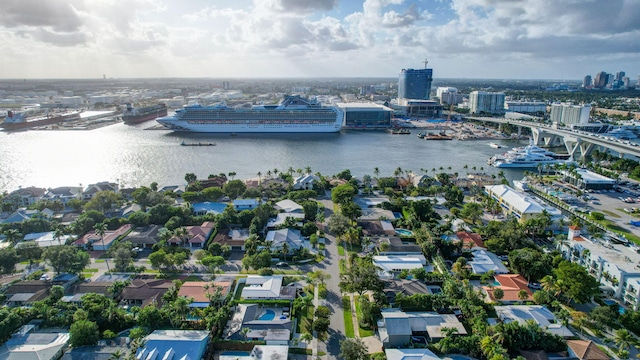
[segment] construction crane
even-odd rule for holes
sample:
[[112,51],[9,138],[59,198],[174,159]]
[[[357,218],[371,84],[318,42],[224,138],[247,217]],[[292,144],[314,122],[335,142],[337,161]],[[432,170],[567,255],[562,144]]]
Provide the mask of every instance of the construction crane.
[[425,58],[424,63],[424,68],[426,69],[427,68],[428,60],[429,59]]
[[450,100],[452,99],[450,97],[449,101],[451,101],[451,102],[447,118],[447,122],[449,122],[451,120],[451,116],[454,110],[454,102]]

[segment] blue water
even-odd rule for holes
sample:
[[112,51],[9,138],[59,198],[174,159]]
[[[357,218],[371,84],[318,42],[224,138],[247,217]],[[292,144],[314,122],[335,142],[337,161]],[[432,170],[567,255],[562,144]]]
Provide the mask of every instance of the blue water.
[[237,351],[227,351],[223,352],[219,355],[230,356],[249,356],[250,354],[249,352]]
[[[609,299],[604,299],[603,302],[607,305],[611,306],[612,305],[616,305],[617,303],[616,301]],[[618,310],[620,315],[624,314],[627,311],[622,306],[618,306]]]
[[405,229],[396,229],[396,234],[404,236],[412,236],[413,234],[413,232],[409,230]]
[[266,310],[264,314],[262,314],[259,318],[259,320],[272,320],[275,318],[275,314],[274,311],[270,310]]

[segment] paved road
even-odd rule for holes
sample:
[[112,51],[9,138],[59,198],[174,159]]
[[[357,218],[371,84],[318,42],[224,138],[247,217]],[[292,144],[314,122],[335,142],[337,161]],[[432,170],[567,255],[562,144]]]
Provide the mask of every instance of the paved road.
[[[339,262],[339,258],[337,246],[337,240],[332,236],[326,233],[326,249],[325,260],[321,263],[316,265],[317,268],[326,272],[332,277],[327,282],[327,295],[326,304],[333,312],[330,318],[330,326],[327,343],[319,344],[319,350],[327,352],[327,359],[338,359],[340,348],[339,342],[345,338],[344,318],[342,306],[342,294],[338,285],[340,280]],[[333,212],[333,203],[329,200],[322,200],[321,202],[325,207],[325,219],[328,219]]]

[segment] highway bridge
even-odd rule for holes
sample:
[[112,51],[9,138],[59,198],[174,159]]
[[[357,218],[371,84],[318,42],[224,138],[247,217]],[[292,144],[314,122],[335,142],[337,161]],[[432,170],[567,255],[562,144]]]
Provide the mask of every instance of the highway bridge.
[[640,158],[640,145],[624,140],[612,138],[611,139],[602,134],[593,134],[582,131],[577,131],[541,123],[537,122],[517,120],[503,118],[481,117],[475,117],[471,116],[464,119],[484,122],[488,122],[500,124],[508,124],[517,126],[530,128],[533,135],[533,141],[536,146],[565,146],[570,157],[573,161],[583,160],[590,155],[592,151],[598,148],[602,151],[613,151],[617,153],[622,157],[629,155]]

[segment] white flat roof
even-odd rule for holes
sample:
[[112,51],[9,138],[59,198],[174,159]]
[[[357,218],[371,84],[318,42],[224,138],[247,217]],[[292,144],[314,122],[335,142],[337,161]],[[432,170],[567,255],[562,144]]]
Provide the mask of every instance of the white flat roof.
[[340,108],[347,109],[350,111],[364,110],[376,110],[393,111],[392,109],[383,105],[370,102],[354,102],[346,103],[340,102],[335,105]]

